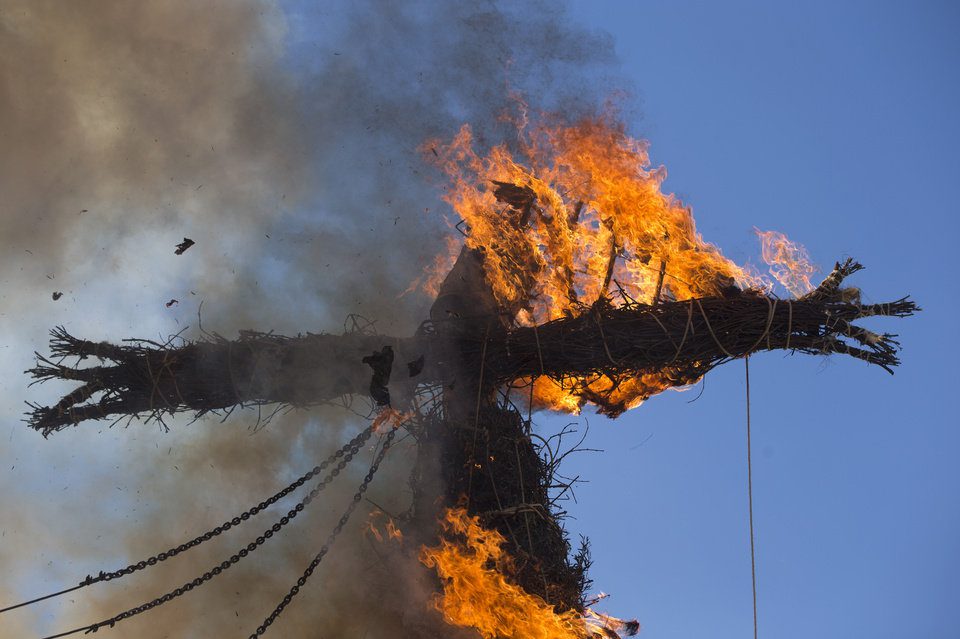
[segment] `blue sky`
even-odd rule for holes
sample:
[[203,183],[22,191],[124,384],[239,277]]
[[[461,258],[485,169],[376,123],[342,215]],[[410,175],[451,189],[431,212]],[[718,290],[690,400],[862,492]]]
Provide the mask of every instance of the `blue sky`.
[[[651,156],[669,170],[666,186],[692,205],[701,232],[734,259],[760,261],[752,227],[777,229],[804,244],[825,273],[835,260],[851,255],[868,266],[854,281],[875,302],[911,293],[925,311],[909,320],[871,324],[901,334],[903,365],[894,378],[854,361],[768,354],[752,357],[753,461],[760,636],[773,637],[911,637],[933,639],[960,636],[960,507],[960,424],[954,408],[957,311],[957,204],[960,193],[957,114],[960,10],[952,3],[590,2],[571,5],[577,19],[612,33],[622,66],[641,99],[631,130],[651,140]],[[752,622],[746,491],[744,366],[737,361],[709,374],[700,392],[668,393],[613,421],[591,416],[589,445],[606,450],[573,458],[566,472],[588,479],[569,511],[578,519],[570,526],[593,539],[596,587],[614,595],[606,602],[614,613],[638,617],[648,638],[750,636]],[[557,427],[565,418],[540,419],[546,427]]]

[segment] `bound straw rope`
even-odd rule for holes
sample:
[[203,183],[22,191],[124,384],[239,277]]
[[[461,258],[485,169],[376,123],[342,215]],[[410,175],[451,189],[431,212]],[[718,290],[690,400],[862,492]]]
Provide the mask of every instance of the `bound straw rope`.
[[735,359],[735,356],[728,351],[719,340],[714,331],[699,299],[694,299],[705,321],[707,328],[720,350],[731,359]]

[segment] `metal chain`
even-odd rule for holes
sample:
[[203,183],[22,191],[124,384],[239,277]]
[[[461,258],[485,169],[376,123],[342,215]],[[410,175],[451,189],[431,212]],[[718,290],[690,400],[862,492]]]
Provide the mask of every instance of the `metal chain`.
[[148,558],[114,571],[100,571],[97,576],[89,575],[75,586],[0,609],[0,614],[9,611],[66,594],[100,582],[110,581],[133,573],[168,559],[199,545],[253,517],[301,487],[344,455],[359,441],[366,441],[375,429],[372,425],[326,459],[282,490],[241,514],[189,541]]
[[255,639],[264,635],[267,630],[299,592],[329,551],[330,547],[338,536],[368,489],[369,484],[376,473],[388,450],[391,446],[400,424],[395,424],[385,437],[384,443],[359,488],[352,500],[329,535],[318,553],[311,562],[296,583],[271,613],[248,639]]
[[108,581],[128,575],[168,559],[199,545],[246,521],[301,487],[351,450],[365,442],[373,433],[373,426],[370,426],[318,465],[279,492],[242,513],[191,540],[148,558],[111,572],[100,571],[97,576],[88,575],[79,585],[86,586],[101,582]]
[[[44,639],[52,639],[83,631],[87,634],[95,632],[102,627],[114,627],[116,623],[150,610],[189,592],[217,576],[250,554],[296,517],[332,480],[336,478],[372,435],[374,429],[370,427],[350,441],[346,452],[340,455],[341,459],[333,469],[291,510],[255,539],[229,558],[196,578],[165,594],[141,605],[123,612],[109,619]],[[378,459],[382,459],[382,454]]]

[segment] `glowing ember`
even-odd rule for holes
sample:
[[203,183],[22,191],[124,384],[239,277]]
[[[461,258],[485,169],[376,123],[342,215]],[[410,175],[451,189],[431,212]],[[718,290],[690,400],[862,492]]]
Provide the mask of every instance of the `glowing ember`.
[[763,259],[770,267],[770,272],[776,280],[796,297],[800,297],[812,291],[814,287],[809,279],[818,269],[811,263],[809,255],[804,247],[791,241],[782,233],[775,231],[763,231],[755,230],[761,241]]
[[[451,181],[444,197],[465,223],[467,247],[483,252],[486,277],[498,302],[511,321],[522,325],[537,324],[569,314],[578,314],[602,297],[654,303],[661,299],[677,300],[734,294],[745,288],[768,288],[763,280],[728,259],[697,233],[691,209],[660,188],[667,174],[663,167],[651,168],[646,143],[629,137],[612,117],[600,116],[570,124],[545,121],[531,124],[525,117],[518,129],[517,150],[501,144],[479,155],[470,127],[465,125],[448,144],[433,139],[424,145],[426,159],[438,165]],[[676,377],[667,370],[635,378],[614,380],[605,376],[566,380],[563,384],[541,377],[534,381],[534,402],[540,407],[576,412],[592,397],[614,393],[613,400],[628,410],[646,398],[678,384]]]
[[449,624],[476,629],[484,639],[523,637],[527,639],[574,639],[600,634],[610,635],[624,629],[629,634],[635,633],[638,627],[635,622],[622,622],[614,618],[588,611],[586,616],[570,611],[558,612],[541,598],[530,594],[504,577],[511,569],[510,558],[503,548],[505,540],[499,532],[482,528],[477,517],[469,516],[464,509],[447,509],[441,521],[442,536],[438,546],[421,548],[420,559],[423,564],[436,570],[443,583],[443,593],[436,595],[433,604]]

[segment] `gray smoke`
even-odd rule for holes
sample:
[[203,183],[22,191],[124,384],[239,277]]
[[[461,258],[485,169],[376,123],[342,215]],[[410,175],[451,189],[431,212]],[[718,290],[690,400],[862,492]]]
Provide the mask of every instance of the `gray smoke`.
[[[6,0],[0,8],[0,258],[3,270],[0,314],[5,442],[0,451],[2,603],[72,584],[87,574],[125,564],[179,543],[262,500],[351,437],[364,423],[348,411],[331,409],[282,415],[255,433],[256,414],[236,412],[227,422],[173,420],[170,433],[135,422],[126,428],[85,423],[44,441],[18,421],[23,399],[47,403],[66,388],[25,388],[33,349],[44,350],[45,331],[58,323],[89,339],[199,335],[200,302],[204,329],[232,337],[237,329],[338,332],[348,312],[374,319],[383,333],[408,334],[427,316],[428,298],[400,294],[443,247],[444,211],[436,184],[417,148],[429,137],[447,137],[467,122],[491,145],[509,134],[499,117],[521,95],[533,108],[588,113],[610,94],[614,59],[610,38],[572,25],[560,3],[422,2],[265,3],[242,0],[63,3],[53,0]],[[358,512],[322,567],[272,631],[278,636],[310,637],[336,633],[374,637],[452,634],[426,607],[432,582],[416,561],[416,548],[380,544],[361,532],[367,511]],[[362,460],[283,534],[221,577],[168,605],[122,624],[122,637],[227,637],[252,631],[300,574],[349,500],[372,455],[367,449]],[[170,564],[0,618],[0,637],[50,633],[108,617],[171,589],[223,560],[273,521],[269,514]],[[406,482],[415,450],[408,439],[389,457],[371,498],[392,513],[410,505]],[[185,236],[198,243],[179,257],[172,249]]]

